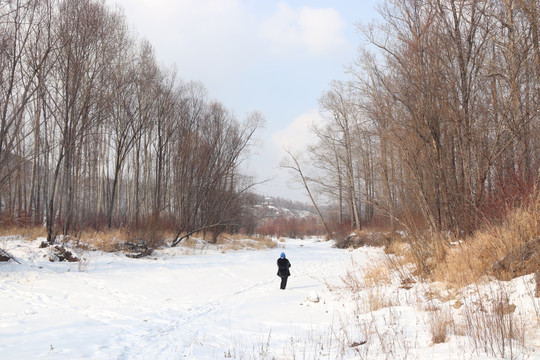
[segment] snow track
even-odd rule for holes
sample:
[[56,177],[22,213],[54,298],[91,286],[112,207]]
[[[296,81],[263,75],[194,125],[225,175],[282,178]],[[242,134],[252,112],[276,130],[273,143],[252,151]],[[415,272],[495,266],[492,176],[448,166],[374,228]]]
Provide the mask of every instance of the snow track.
[[[183,357],[200,358],[211,349],[216,356],[232,351],[239,339],[252,338],[255,334],[257,342],[272,332],[272,324],[282,322],[286,324],[285,328],[295,327],[306,328],[321,325],[312,321],[311,316],[307,323],[295,323],[295,317],[302,309],[300,304],[314,289],[320,292],[326,291],[322,279],[316,280],[327,271],[328,260],[313,257],[311,261],[304,260],[311,258],[310,250],[298,245],[290,248],[292,259],[298,254],[296,263],[298,270],[289,281],[289,290],[283,291],[278,289],[280,280],[275,274],[275,266],[276,254],[272,258],[273,251],[227,254],[234,260],[212,277],[200,279],[197,291],[216,288],[217,284],[228,284],[217,293],[211,292],[208,299],[199,304],[174,313],[169,312],[161,322],[148,321],[150,327],[141,340],[131,348],[126,349],[120,358],[150,358],[171,359]],[[273,310],[273,302],[277,303],[284,312],[282,318]],[[243,328],[247,322],[253,323],[251,327]],[[148,343],[153,343],[157,344],[149,348]],[[342,252],[329,249],[337,254]],[[339,256],[334,261],[343,259]]]
[[[81,268],[77,263],[49,263],[46,250],[38,249],[39,241],[29,242],[12,239],[3,241],[1,246],[22,261],[21,265],[12,262],[0,264],[0,357],[28,359],[202,359],[223,358],[224,354],[257,348],[270,336],[275,343],[285,346],[288,340],[299,333],[332,325],[332,310],[323,302],[307,307],[303,303],[311,292],[326,294],[325,281],[337,281],[344,273],[352,253],[331,248],[331,244],[312,240],[289,240],[282,248],[258,251],[243,250],[224,254],[216,250],[194,255],[181,255],[174,249],[166,249],[147,259],[130,259],[116,254],[86,253],[87,265]],[[285,251],[292,265],[287,291],[278,290],[280,280],[276,275],[276,261],[281,251]]]

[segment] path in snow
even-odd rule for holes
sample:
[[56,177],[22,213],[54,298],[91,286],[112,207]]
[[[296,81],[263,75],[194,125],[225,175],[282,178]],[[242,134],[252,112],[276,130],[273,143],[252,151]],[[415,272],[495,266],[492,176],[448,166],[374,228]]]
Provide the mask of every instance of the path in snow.
[[[4,242],[0,246],[23,261],[22,266],[12,262],[0,265],[0,357],[28,359],[132,359],[223,358],[227,353],[239,355],[244,351],[250,355],[270,339],[274,345],[286,347],[292,337],[305,337],[314,332],[325,333],[332,326],[336,326],[335,303],[326,301],[328,293],[325,283],[337,283],[349,266],[351,257],[360,265],[381,256],[381,249],[366,249],[352,252],[331,248],[331,243],[308,240],[288,240],[282,248],[260,251],[243,251],[223,253],[209,250],[191,255],[174,255],[175,249],[166,249],[147,259],[130,259],[120,255],[87,253],[88,265],[82,268],[77,264],[47,262],[46,250],[37,249],[39,242]],[[276,261],[281,251],[285,251],[292,264],[287,291],[279,290]],[[306,300],[312,291],[321,296],[321,303],[312,303]]]

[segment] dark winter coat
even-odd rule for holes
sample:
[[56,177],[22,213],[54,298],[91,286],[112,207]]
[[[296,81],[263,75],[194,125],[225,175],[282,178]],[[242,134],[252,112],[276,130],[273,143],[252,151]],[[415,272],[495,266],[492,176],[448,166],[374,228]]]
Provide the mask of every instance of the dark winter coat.
[[279,258],[277,261],[278,270],[277,275],[281,277],[285,277],[290,276],[290,272],[289,269],[291,266],[291,265],[288,259],[284,258]]

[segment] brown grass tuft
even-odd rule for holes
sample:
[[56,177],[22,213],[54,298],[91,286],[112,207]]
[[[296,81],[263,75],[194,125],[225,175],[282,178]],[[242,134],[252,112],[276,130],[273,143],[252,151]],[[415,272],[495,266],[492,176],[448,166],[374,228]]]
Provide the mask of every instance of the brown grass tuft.
[[385,284],[391,284],[391,274],[389,269],[387,265],[383,262],[380,263],[376,263],[369,266],[364,269],[364,274],[363,279],[366,286],[373,286]]
[[271,238],[266,236],[256,236],[251,238],[255,241],[256,241],[259,246],[258,248],[260,249],[264,249],[268,248],[273,249],[271,248],[275,248],[279,245]]
[[405,255],[405,253],[409,252],[409,248],[408,244],[402,239],[400,238],[398,239],[393,239],[393,240],[388,242],[388,243],[384,248],[384,252],[389,255],[393,254],[397,256],[401,256]]
[[446,311],[439,309],[434,309],[428,312],[428,322],[432,339],[433,344],[446,343],[448,339],[449,328],[453,326],[454,322],[452,315],[450,311]]
[[183,239],[179,246],[195,249],[201,246],[201,241],[199,238],[195,237],[191,237]]
[[397,305],[397,302],[392,299],[386,294],[382,288],[378,287],[372,287],[366,290],[368,291],[363,292],[364,298],[364,303],[366,308],[366,312],[373,312],[384,308],[391,307]]

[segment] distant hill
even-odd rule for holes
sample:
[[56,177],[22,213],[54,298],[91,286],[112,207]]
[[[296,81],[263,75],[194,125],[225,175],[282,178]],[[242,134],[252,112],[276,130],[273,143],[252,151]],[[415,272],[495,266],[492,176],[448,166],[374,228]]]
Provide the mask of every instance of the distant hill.
[[313,207],[307,204],[278,197],[272,197],[257,195],[255,204],[253,207],[255,211],[257,218],[261,219],[266,218],[270,219],[275,218],[308,218],[316,215]]

